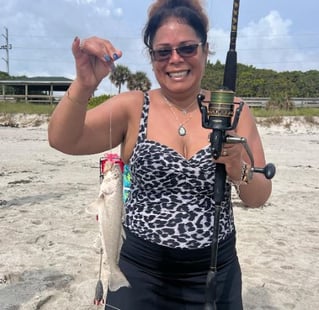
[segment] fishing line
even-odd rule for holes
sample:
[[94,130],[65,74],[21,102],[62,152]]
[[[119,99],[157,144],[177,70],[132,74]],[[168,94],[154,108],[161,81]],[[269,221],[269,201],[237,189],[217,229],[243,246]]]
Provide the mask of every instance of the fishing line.
[[121,310],[121,309],[108,304],[106,304],[107,307],[115,310]]
[[113,109],[112,105],[112,101],[110,104],[110,112],[109,127],[109,145],[111,151],[113,147],[112,134],[112,107]]

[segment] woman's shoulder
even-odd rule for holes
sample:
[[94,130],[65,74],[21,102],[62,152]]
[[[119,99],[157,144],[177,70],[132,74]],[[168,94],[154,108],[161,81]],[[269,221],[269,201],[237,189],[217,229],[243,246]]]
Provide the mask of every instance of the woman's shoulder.
[[125,105],[128,104],[133,104],[142,103],[145,93],[141,91],[137,90],[133,90],[135,91],[127,91],[116,95],[112,97],[108,100],[109,102],[111,101],[120,103]]
[[134,116],[136,112],[142,109],[143,104],[144,100],[144,92],[135,90],[133,91],[127,91],[113,96],[107,100],[103,103],[103,107],[106,109],[112,109],[112,110],[114,114],[117,110],[122,116],[127,115],[132,115],[133,112]]

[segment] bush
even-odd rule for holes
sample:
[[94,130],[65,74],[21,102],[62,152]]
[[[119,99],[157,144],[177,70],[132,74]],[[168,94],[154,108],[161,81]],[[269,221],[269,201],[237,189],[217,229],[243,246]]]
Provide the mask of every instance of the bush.
[[96,97],[92,97],[89,101],[89,108],[91,108],[95,107],[99,105],[105,101],[111,98],[113,96],[109,95],[103,94],[105,95],[101,95]]

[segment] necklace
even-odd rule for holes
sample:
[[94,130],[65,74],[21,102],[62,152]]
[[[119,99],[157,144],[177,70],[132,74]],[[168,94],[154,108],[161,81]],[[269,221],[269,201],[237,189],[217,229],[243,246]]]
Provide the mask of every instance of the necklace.
[[185,108],[184,109],[179,107],[176,105],[172,103],[164,96],[165,100],[170,107],[173,107],[180,111],[184,114],[186,115],[186,114],[190,112],[188,110],[194,105],[195,101],[191,102],[192,103]]
[[187,110],[190,109],[195,102],[194,100],[189,106],[184,109],[181,109],[169,102],[167,98],[163,95],[165,101],[169,107],[175,119],[179,124],[178,130],[178,134],[183,137],[184,136],[186,136],[187,132],[186,128],[185,127],[186,123],[187,123],[192,119],[193,115],[192,113],[185,121],[181,122],[180,121],[177,116],[173,108],[175,108],[174,107],[182,112],[186,115],[189,111]]

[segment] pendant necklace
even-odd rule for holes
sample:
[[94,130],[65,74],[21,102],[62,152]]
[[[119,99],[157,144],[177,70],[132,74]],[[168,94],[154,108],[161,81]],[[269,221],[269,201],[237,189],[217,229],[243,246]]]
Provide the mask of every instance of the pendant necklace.
[[190,104],[189,106],[184,109],[181,109],[177,107],[170,102],[169,102],[167,98],[163,95],[165,101],[169,107],[174,117],[179,124],[178,130],[177,131],[180,136],[186,136],[187,132],[187,131],[185,127],[186,123],[187,123],[192,119],[193,115],[192,113],[184,122],[180,122],[174,110],[174,107],[182,112],[186,115],[188,113],[188,109],[190,109],[193,105],[195,102],[195,101]]

